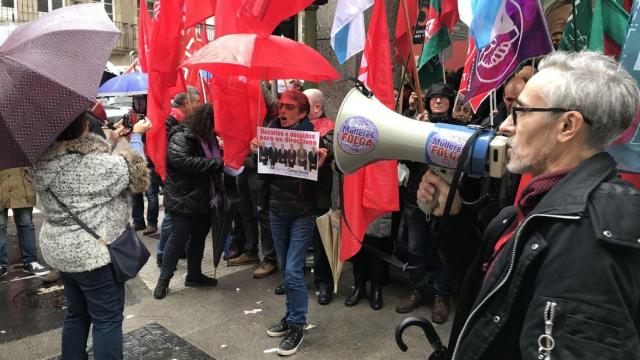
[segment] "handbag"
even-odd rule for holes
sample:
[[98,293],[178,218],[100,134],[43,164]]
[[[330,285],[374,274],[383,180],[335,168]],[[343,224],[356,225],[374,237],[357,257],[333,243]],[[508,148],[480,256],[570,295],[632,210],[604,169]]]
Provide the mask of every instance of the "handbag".
[[123,232],[112,243],[107,244],[106,240],[100,238],[100,236],[69,210],[67,206],[49,189],[47,189],[60,206],[68,213],[75,222],[102,244],[106,246],[109,252],[111,260],[113,274],[117,282],[123,283],[135,277],[146,263],[151,255],[129,223]]

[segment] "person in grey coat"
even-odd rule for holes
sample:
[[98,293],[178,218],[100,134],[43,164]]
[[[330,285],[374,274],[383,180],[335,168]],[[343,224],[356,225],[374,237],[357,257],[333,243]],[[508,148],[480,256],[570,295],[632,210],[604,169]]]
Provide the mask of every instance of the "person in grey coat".
[[[139,121],[133,128],[130,147],[136,150],[126,149],[117,154],[112,154],[113,145],[94,134],[90,134],[86,113],[83,112],[65,129],[39,159],[34,175],[35,186],[44,210],[45,218],[40,234],[40,243],[42,255],[47,263],[60,271],[67,303],[67,311],[62,332],[62,359],[76,359],[87,358],[86,347],[90,326],[93,327],[93,351],[97,359],[123,359],[122,326],[124,302],[124,284],[116,281],[110,265],[111,261],[107,246],[97,240],[74,221],[55,198],[59,199],[69,210],[109,243],[115,240],[126,228],[131,210],[128,200],[130,194],[143,192],[149,186],[149,174],[142,146],[141,136],[152,126],[148,120]],[[120,123],[110,135],[112,143],[118,141],[124,129]]]

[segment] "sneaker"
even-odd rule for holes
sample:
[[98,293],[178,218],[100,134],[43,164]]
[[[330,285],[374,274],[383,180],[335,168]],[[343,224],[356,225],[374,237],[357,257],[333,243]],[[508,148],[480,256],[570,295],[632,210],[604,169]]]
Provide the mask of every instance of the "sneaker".
[[262,262],[254,272],[253,275],[254,278],[263,278],[273,273],[277,270],[277,266],[274,263],[266,261]]
[[227,261],[238,257],[242,254],[240,252],[234,249],[230,249],[228,257],[226,253],[222,255],[223,260]]
[[281,342],[277,349],[277,352],[279,355],[286,356],[296,353],[302,342],[303,338],[303,327],[300,325],[295,325],[291,324],[287,333],[285,337]]
[[40,276],[47,275],[50,271],[46,268],[37,262],[31,262],[31,263],[23,265],[23,271],[25,272],[32,273],[32,274]]
[[289,327],[286,321],[286,317],[283,317],[278,323],[270,327],[267,331],[267,335],[271,337],[281,337],[285,335],[286,335],[289,330]]
[[8,274],[8,270],[7,266],[2,265],[1,267],[0,265],[0,279],[4,277]]
[[260,260],[259,259],[257,254],[253,255],[248,255],[245,253],[242,254],[236,258],[230,259],[228,264],[230,265],[228,266],[236,266],[250,264],[256,263]]
[[436,295],[433,302],[432,309],[431,319],[433,323],[439,324],[443,324],[447,321],[450,310],[449,309],[449,296],[442,296]]
[[153,224],[149,224],[143,232],[142,234],[146,236],[148,236],[154,234],[158,231],[157,225]]
[[401,300],[399,304],[396,307],[396,312],[401,313],[406,313],[410,312],[418,307],[422,302],[422,292],[419,290],[414,290],[409,293],[407,297]]
[[274,290],[274,293],[277,295],[283,295],[287,292],[286,291],[283,284],[279,284]]
[[209,277],[203,274],[191,275],[187,274],[185,281],[185,286],[198,286],[209,287],[216,286],[218,282],[217,279]]

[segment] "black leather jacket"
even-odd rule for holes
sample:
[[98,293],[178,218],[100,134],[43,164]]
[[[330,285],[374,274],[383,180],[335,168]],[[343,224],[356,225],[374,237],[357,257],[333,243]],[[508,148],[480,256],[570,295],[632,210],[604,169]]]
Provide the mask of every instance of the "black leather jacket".
[[553,308],[551,335],[556,342],[550,357],[564,360],[581,359],[637,359],[640,355],[640,225],[640,193],[625,181],[618,178],[613,159],[607,153],[599,153],[583,162],[545,195],[516,231],[496,258],[485,277],[485,269],[491,258],[495,244],[516,217],[514,207],[506,208],[488,225],[482,243],[473,235],[473,218],[464,212],[441,223],[439,237],[442,251],[448,265],[463,266],[461,259],[475,254],[462,285],[449,345],[449,355],[455,359],[538,359],[539,349],[538,338],[545,333],[545,311]]

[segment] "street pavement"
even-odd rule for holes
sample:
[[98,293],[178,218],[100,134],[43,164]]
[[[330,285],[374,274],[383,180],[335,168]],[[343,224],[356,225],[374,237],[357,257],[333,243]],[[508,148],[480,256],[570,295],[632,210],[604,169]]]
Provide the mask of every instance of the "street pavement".
[[[127,282],[124,328],[125,336],[125,359],[171,360],[176,359],[272,359],[279,358],[275,351],[280,339],[267,337],[266,329],[284,315],[284,296],[275,295],[273,290],[280,282],[282,274],[278,273],[263,279],[252,279],[252,273],[256,265],[228,267],[223,260],[216,274],[220,284],[213,288],[184,288],[186,262],[181,260],[176,274],[171,282],[169,295],[164,300],[154,300],[152,293],[159,271],[155,263],[156,237],[142,237],[153,256],[137,278]],[[404,339],[409,348],[405,354],[397,347],[394,338],[395,326],[409,315],[430,317],[430,307],[422,306],[409,314],[397,314],[394,307],[408,291],[407,276],[398,270],[392,270],[389,281],[383,290],[385,304],[383,310],[373,311],[365,298],[354,308],[344,307],[344,300],[351,290],[353,279],[350,265],[346,264],[334,302],[326,306],[318,305],[313,287],[313,275],[308,268],[306,276],[310,299],[307,329],[301,349],[294,359],[410,359],[427,358],[432,351],[422,331],[416,327],[406,329]],[[12,267],[9,276],[0,282],[0,360],[27,360],[56,359],[60,352],[61,328],[66,307],[62,284],[58,282],[48,282],[21,272],[15,227],[10,217],[9,232],[9,254]],[[213,276],[211,241],[209,237],[203,262],[203,272]],[[434,325],[445,344],[452,326],[450,321],[444,325]],[[38,233],[43,219],[42,213],[34,214],[34,222]]]

